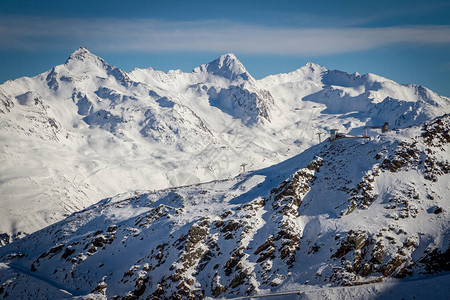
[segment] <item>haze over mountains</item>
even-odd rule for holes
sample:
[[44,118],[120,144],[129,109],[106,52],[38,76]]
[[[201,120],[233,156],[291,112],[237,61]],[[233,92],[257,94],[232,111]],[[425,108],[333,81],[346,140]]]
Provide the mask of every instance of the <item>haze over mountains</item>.
[[66,63],[32,78],[23,77],[0,85],[0,137],[2,145],[0,160],[0,185],[2,212],[0,224],[3,244],[53,223],[104,198],[128,191],[159,189],[234,177],[242,172],[267,167],[291,157],[318,143],[318,133],[323,133],[332,128],[354,135],[362,135],[364,126],[369,125],[379,126],[388,121],[395,128],[407,128],[450,112],[450,101],[423,87],[415,85],[402,85],[373,74],[361,75],[329,70],[311,63],[291,73],[274,75],[256,81],[233,54],[227,54],[210,63],[198,67],[188,74],[178,70],[165,73],[151,69],[136,69],[127,73],[113,66],[81,47],[70,55]]

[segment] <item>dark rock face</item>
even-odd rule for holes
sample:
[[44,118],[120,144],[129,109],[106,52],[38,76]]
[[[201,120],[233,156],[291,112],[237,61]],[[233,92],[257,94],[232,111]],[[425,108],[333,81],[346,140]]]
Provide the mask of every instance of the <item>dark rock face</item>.
[[437,249],[435,249],[425,254],[426,255],[418,261],[420,265],[422,265],[425,270],[425,273],[432,274],[450,270],[450,249],[447,249],[444,253]]

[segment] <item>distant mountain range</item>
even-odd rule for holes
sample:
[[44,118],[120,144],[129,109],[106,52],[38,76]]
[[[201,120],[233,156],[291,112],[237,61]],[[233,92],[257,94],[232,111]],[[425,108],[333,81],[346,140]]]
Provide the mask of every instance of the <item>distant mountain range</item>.
[[1,141],[0,170],[1,215],[0,222],[1,244],[6,243],[47,226],[104,198],[129,191],[160,189],[231,178],[245,171],[260,169],[279,163],[319,143],[319,133],[324,141],[330,128],[352,135],[362,135],[365,126],[378,126],[388,122],[391,128],[402,129],[420,124],[450,112],[450,100],[418,85],[402,85],[373,74],[361,75],[329,70],[311,63],[291,73],[274,75],[256,81],[233,54],[227,54],[210,63],[197,67],[189,74],[178,70],[165,73],[151,69],[136,69],[127,73],[113,66],[81,47],[70,55],[65,63],[32,78],[23,77],[0,85],[0,137]]

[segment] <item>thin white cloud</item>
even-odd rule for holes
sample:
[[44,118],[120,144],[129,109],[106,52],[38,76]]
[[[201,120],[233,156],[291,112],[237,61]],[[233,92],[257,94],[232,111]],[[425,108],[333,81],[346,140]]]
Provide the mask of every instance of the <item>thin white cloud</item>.
[[2,17],[0,21],[0,49],[16,49],[39,50],[55,48],[64,48],[85,45],[96,50],[102,50],[128,52],[139,51],[144,52],[181,51],[204,52],[226,52],[285,55],[323,55],[368,50],[395,44],[429,45],[450,44],[450,26],[412,26],[369,28],[348,27],[342,28],[285,28],[269,27],[225,21],[173,22],[149,19],[62,19],[35,17]]

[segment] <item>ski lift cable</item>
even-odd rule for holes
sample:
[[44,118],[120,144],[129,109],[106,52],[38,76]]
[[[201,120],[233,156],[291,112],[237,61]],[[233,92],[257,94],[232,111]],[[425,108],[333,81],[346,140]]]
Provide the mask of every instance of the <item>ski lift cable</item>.
[[303,137],[307,128],[308,128],[313,115],[313,110],[311,110],[310,116],[306,125],[303,130],[302,134],[301,135],[302,140],[303,138]]

